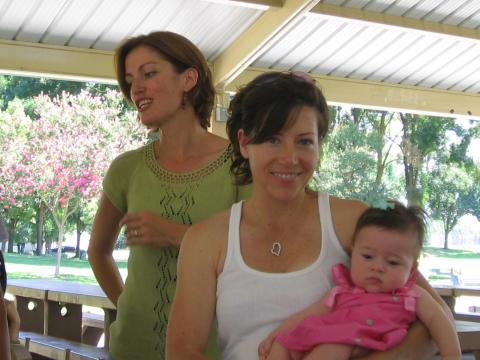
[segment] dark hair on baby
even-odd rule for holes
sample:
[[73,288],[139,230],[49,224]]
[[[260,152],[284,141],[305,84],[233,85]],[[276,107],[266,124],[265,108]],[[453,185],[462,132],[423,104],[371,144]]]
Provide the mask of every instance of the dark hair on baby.
[[426,220],[427,216],[425,212],[421,207],[415,206],[406,206],[399,202],[391,200],[387,202],[390,206],[384,209],[371,207],[367,209],[358,219],[353,236],[353,242],[354,242],[359,231],[364,228],[370,226],[375,226],[387,230],[393,230],[403,233],[410,232],[417,235],[417,245],[419,252],[422,247],[424,241],[426,225]]
[[233,147],[233,159],[231,170],[239,186],[251,183],[252,177],[248,160],[242,157],[238,140],[238,131],[242,128],[250,144],[258,144],[266,141],[277,134],[283,129],[292,126],[296,118],[296,111],[300,110],[301,106],[308,106],[314,108],[318,114],[318,136],[321,141],[328,132],[329,113],[326,101],[320,89],[314,85],[314,81],[308,77],[293,73],[277,72],[270,72],[260,75],[238,91],[232,100],[229,107],[229,116],[226,126],[228,136]]

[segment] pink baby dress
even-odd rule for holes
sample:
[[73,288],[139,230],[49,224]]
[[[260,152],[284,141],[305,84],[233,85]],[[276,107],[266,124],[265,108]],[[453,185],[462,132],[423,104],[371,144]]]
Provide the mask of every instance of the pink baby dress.
[[331,291],[326,301],[327,306],[332,307],[331,313],[306,317],[300,325],[279,334],[275,339],[287,349],[307,352],[319,344],[346,344],[363,347],[374,350],[384,351],[400,343],[405,338],[409,326],[416,318],[415,308],[417,295],[412,288],[419,273],[415,271],[410,277],[406,285],[392,293],[368,293],[357,287],[352,283],[349,271],[343,264],[337,264],[332,269],[333,276],[337,285]]

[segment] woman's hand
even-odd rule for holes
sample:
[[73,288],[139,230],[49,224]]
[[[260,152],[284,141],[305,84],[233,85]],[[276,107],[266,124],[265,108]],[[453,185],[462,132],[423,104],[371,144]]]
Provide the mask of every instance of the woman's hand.
[[187,225],[179,224],[171,220],[166,219],[149,211],[141,211],[137,212],[128,212],[120,221],[120,226],[125,225],[125,233],[127,237],[127,246],[138,245],[146,245],[159,247],[170,246],[178,247],[180,244],[183,236],[188,227]]
[[258,347],[258,350],[259,360],[265,360],[267,359],[274,341],[275,337],[270,334],[267,338],[262,341]]

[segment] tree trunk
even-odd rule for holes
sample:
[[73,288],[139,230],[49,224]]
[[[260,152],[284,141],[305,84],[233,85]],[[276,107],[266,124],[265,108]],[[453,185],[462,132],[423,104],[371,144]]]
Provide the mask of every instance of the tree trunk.
[[417,187],[418,170],[419,164],[415,164],[413,145],[411,139],[411,134],[413,131],[415,117],[409,114],[404,114],[400,113],[400,117],[403,125],[402,144],[401,146],[402,150],[404,167],[405,187],[407,202],[409,206],[414,205],[421,205],[421,196],[420,191]]
[[16,229],[18,221],[17,219],[10,219],[8,228],[9,234],[9,238],[7,248],[8,253],[13,253],[14,241],[14,236],[16,232]]
[[81,220],[80,215],[79,215],[76,220],[76,234],[77,236],[76,243],[75,258],[80,258],[80,248],[81,234],[83,230],[83,223]]
[[64,221],[58,223],[58,231],[57,252],[57,258],[55,272],[55,277],[58,277],[60,274],[60,268],[62,252],[64,233]]
[[449,234],[449,230],[445,229],[444,234],[444,242],[443,249],[447,250],[448,248],[448,242]]
[[44,235],[44,225],[47,208],[43,201],[41,201],[36,213],[36,229],[37,233],[36,246],[35,255],[40,256],[38,255],[42,255],[43,245],[44,239],[43,241]]
[[[377,159],[376,166],[377,167],[376,171],[375,188],[378,190],[381,184],[385,168],[385,161],[383,152],[384,148],[384,140],[378,146],[376,150]],[[385,123],[386,112],[382,112],[380,121],[378,129],[378,133],[382,136],[382,139],[384,139],[386,130],[386,121]]]

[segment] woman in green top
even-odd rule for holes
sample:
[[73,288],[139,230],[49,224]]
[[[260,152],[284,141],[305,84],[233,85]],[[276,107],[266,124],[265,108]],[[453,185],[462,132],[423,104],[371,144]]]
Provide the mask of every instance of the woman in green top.
[[[118,48],[115,55],[117,80],[124,95],[137,109],[140,121],[149,129],[159,129],[159,139],[138,149],[124,153],[113,161],[103,182],[103,193],[95,219],[88,252],[90,264],[100,285],[110,299],[117,307],[117,319],[111,326],[110,352],[114,360],[164,359],[165,337],[169,311],[175,289],[178,248],[188,226],[226,208],[243,196],[234,185],[229,173],[232,149],[226,140],[207,131],[214,100],[214,90],[210,71],[204,57],[197,47],[184,37],[170,32],[156,32],[129,39]],[[128,265],[128,276],[124,285],[112,254],[121,225],[124,225],[130,250]]]

